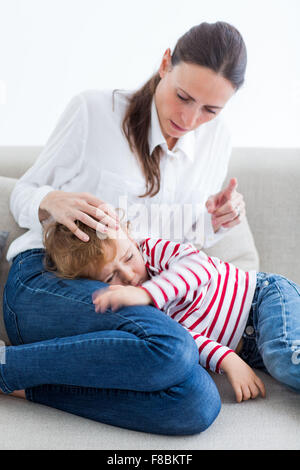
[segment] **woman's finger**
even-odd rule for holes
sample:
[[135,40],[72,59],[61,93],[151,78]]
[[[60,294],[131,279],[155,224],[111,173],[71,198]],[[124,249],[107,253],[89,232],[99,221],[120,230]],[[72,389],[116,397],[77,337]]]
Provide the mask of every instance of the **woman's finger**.
[[[99,209],[104,212],[111,217],[116,220],[119,221],[119,217],[116,210],[115,209],[111,204],[107,203],[104,201],[89,193],[81,193],[81,194],[85,201],[95,209]],[[94,212],[96,216],[96,211],[94,211]]]
[[88,218],[86,223],[82,218],[80,220],[87,225],[96,230],[96,224],[90,224],[90,222],[99,221],[100,224],[102,224],[99,228],[99,231],[102,231],[101,226],[106,226],[106,227],[114,230],[118,229],[119,225],[119,220],[116,215],[111,208],[107,207],[107,204],[102,204],[99,208],[89,204],[83,200],[80,208],[82,213],[87,215]]
[[81,230],[79,228],[72,220],[67,219],[67,220],[59,222],[61,223],[67,227],[76,237],[85,242],[89,240],[89,239],[88,235]]
[[223,216],[231,213],[238,207],[242,207],[244,204],[243,196],[241,194],[237,193],[237,197],[236,195],[233,199],[227,201],[220,207],[215,210],[212,214],[215,217]]
[[91,215],[97,219],[102,220],[105,216],[106,220],[102,223],[108,223],[111,228],[115,228],[116,224],[120,222],[118,213],[114,207],[110,204],[100,200],[91,195],[85,199],[90,207]]
[[241,207],[241,210],[240,208],[236,208],[232,211],[222,216],[216,217],[212,217],[212,222],[217,224],[220,226],[229,223],[233,221],[237,218],[240,218],[244,213],[244,207]]
[[243,211],[240,212],[240,213],[235,219],[231,220],[230,221],[226,223],[222,223],[221,226],[225,228],[229,228],[233,227],[241,222],[244,218],[246,213],[244,209]]
[[97,208],[96,211],[96,217],[99,221],[103,225],[110,229],[115,230],[119,227],[119,224],[117,220],[103,210],[99,208]]
[[102,222],[98,222],[94,219],[85,213],[80,211],[78,211],[76,215],[76,220],[79,220],[86,225],[101,233],[107,233],[108,231],[108,227],[104,224]]

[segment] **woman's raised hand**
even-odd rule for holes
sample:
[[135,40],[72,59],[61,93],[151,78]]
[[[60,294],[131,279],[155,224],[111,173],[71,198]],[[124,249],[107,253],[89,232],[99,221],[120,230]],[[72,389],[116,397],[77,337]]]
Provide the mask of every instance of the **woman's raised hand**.
[[207,211],[212,214],[212,223],[215,233],[220,227],[229,228],[239,224],[246,214],[245,203],[242,194],[236,191],[238,183],[236,178],[231,178],[226,188],[222,190],[218,193],[209,197],[206,203]]
[[[88,241],[88,235],[81,231],[75,223],[75,220],[79,220],[88,226],[102,233],[106,233],[110,229],[114,230],[118,229],[119,223],[119,219],[117,214],[113,207],[89,193],[83,192],[68,192],[56,190],[47,194],[41,202],[39,209],[41,215],[45,211],[52,216],[54,220],[64,225],[82,241]],[[44,218],[40,216],[40,221]]]

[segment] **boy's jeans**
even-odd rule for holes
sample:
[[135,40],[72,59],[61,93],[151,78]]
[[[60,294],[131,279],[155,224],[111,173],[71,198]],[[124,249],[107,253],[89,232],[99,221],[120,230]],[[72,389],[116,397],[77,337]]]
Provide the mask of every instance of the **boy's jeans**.
[[257,285],[247,325],[243,335],[244,343],[240,355],[251,367],[263,369],[279,381],[300,393],[300,286],[280,275],[261,272],[257,274]]
[[174,435],[194,434],[203,431],[214,421],[220,410],[220,398],[212,378],[198,363],[199,358],[196,344],[188,332],[162,312],[152,306],[123,308],[117,312],[95,313],[91,293],[105,284],[87,279],[73,280],[61,279],[43,269],[43,249],[34,249],[23,252],[14,258],[5,289],[3,306],[6,329],[12,345],[5,348],[5,363],[0,365],[0,389],[5,393],[25,388],[27,399],[101,422],[141,431]]

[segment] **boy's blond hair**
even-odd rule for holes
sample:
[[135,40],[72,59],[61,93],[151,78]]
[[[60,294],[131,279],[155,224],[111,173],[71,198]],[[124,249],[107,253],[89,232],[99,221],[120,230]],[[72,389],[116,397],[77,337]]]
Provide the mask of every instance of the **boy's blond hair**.
[[[102,266],[113,259],[116,253],[116,240],[108,237],[104,238],[93,229],[76,219],[75,223],[79,229],[86,233],[89,237],[89,242],[83,242],[64,225],[55,221],[51,222],[44,226],[43,242],[46,251],[44,259],[44,266],[47,271],[55,272],[57,276],[64,278],[73,279],[81,277],[87,277],[84,272],[86,267],[97,263],[97,266],[100,271]],[[112,254],[108,260],[108,253]]]

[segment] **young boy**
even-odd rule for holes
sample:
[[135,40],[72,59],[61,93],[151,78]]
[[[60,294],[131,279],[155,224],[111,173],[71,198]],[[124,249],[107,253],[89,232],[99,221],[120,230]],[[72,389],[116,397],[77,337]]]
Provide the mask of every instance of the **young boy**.
[[[155,238],[148,238],[138,242],[132,239],[126,228],[120,228],[112,238],[98,238],[95,231],[77,221],[78,226],[90,236],[90,242],[84,243],[62,225],[55,222],[46,229],[44,240],[46,250],[45,267],[60,276],[69,278],[84,277],[107,283],[109,287],[98,290],[92,295],[96,312],[104,312],[110,308],[113,312],[124,306],[152,304],[163,311],[189,331],[198,345],[200,365],[218,374],[224,371],[233,388],[238,402],[266,394],[264,384],[251,368],[238,354],[255,367],[260,367],[296,391],[300,392],[300,369],[297,362],[300,342],[300,287],[281,276],[267,273],[246,272],[198,250],[191,244],[183,244]],[[252,333],[250,340],[245,332],[250,326]],[[284,330],[287,323],[286,315],[289,315],[289,331]]]

